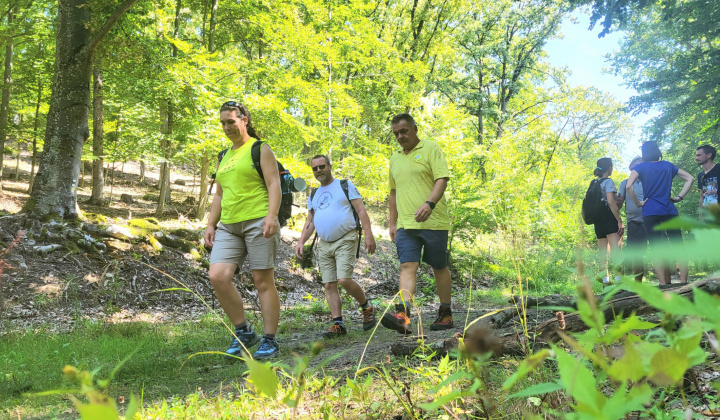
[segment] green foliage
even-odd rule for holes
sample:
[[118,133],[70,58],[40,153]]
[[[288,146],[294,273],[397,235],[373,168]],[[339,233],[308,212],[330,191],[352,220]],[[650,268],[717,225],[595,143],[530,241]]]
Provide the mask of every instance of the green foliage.
[[[717,110],[720,106],[716,93],[719,68],[715,64],[720,56],[718,44],[720,33],[716,23],[720,15],[720,5],[716,2],[688,1],[668,2],[649,1],[637,3],[646,7],[640,13],[640,7],[629,8],[630,13],[624,14],[626,35],[620,49],[612,56],[613,67],[639,94],[630,100],[630,108],[637,112],[646,111],[652,108],[662,111],[654,120],[648,131],[653,138],[672,143],[677,155],[682,155],[692,165],[690,155],[698,145],[708,143],[708,139],[715,137],[720,127]],[[606,11],[608,20],[614,18],[612,11]]]
[[[80,387],[76,389],[65,389],[48,391],[29,395],[32,396],[40,396],[56,394],[83,394],[88,402],[83,402],[73,395],[69,395],[69,398],[72,402],[83,420],[106,420],[119,419],[119,413],[115,400],[108,395],[107,390],[116,373],[130,357],[129,355],[125,360],[121,361],[110,373],[110,376],[106,379],[96,379],[97,369],[91,372],[87,371],[82,371],[73,366],[66,365],[62,372],[67,380],[74,383]],[[124,414],[127,419],[132,419],[136,411],[140,408],[140,404],[135,396],[131,394],[129,404]]]
[[[720,325],[716,311],[720,300],[698,289],[694,290],[694,301],[678,295],[661,291],[654,286],[646,283],[637,283],[630,277],[623,280],[620,287],[638,294],[647,303],[666,312],[666,324],[674,327],[656,330],[642,338],[630,332],[656,328],[656,324],[642,321],[633,315],[624,319],[618,318],[607,328],[600,307],[591,299],[581,297],[578,303],[578,312],[587,325],[591,327],[587,332],[576,335],[578,340],[562,334],[563,339],[575,354],[555,345],[551,350],[543,350],[526,359],[516,373],[505,381],[504,388],[509,390],[519,380],[538,368],[548,357],[554,357],[558,367],[559,381],[537,385],[515,393],[513,397],[533,395],[556,391],[560,385],[575,401],[575,413],[568,418],[622,418],[630,412],[643,409],[660,387],[679,385],[688,369],[706,361],[707,353],[700,345],[701,336],[708,331],[717,331]],[[615,391],[610,397],[599,390],[599,386],[608,380],[613,381]],[[616,359],[609,355],[608,348],[622,343],[623,355]],[[674,330],[675,317],[690,316],[679,329]]]

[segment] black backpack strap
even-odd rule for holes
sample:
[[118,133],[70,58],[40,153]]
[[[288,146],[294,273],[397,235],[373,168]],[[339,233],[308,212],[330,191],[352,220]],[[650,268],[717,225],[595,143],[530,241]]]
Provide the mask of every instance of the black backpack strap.
[[260,140],[256,140],[253,144],[251,148],[251,156],[253,165],[261,179],[264,179],[260,161],[261,155],[261,147],[264,142]]
[[211,182],[209,187],[208,194],[211,194],[212,189],[214,185],[214,183],[216,179],[216,175],[219,168],[219,166],[224,156],[229,149],[226,148],[218,153],[216,172],[211,175]]
[[356,258],[359,258],[360,248],[362,240],[362,229],[361,224],[359,220],[359,216],[356,211],[349,197],[349,188],[347,179],[340,180],[341,187],[350,205],[356,224],[356,228],[358,231],[359,235],[358,239],[358,243],[356,253]]
[[[317,188],[313,188],[312,190],[311,188],[310,199],[311,204],[313,199],[317,191]],[[311,212],[313,215],[315,212],[315,210],[314,209],[310,209],[309,212]]]

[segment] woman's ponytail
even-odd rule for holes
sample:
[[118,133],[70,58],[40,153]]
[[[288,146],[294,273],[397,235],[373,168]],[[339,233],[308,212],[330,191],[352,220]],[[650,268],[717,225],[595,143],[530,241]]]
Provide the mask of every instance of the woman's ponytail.
[[596,167],[593,173],[596,177],[600,177],[612,167],[613,165],[612,159],[605,157],[607,158],[602,158],[598,160],[597,159]]

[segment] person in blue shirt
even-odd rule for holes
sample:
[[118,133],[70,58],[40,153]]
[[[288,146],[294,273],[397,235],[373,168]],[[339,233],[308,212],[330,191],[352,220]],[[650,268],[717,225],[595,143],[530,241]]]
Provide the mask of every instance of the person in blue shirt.
[[[661,160],[662,154],[657,143],[653,141],[643,142],[641,149],[643,162],[634,167],[626,184],[626,192],[635,205],[642,208],[642,215],[648,240],[651,246],[655,246],[665,243],[669,240],[673,243],[682,244],[682,234],[679,229],[662,231],[655,230],[655,227],[677,216],[678,212],[674,204],[683,200],[692,187],[694,180],[692,175],[669,162]],[[670,273],[666,266],[666,262],[655,263],[656,274],[661,285],[670,284]],[[685,182],[680,193],[675,196],[671,196],[672,179],[677,175]],[[633,185],[638,178],[642,183],[644,199],[640,202],[634,192]],[[688,268],[687,263],[679,263],[681,282],[686,284],[688,276]]]

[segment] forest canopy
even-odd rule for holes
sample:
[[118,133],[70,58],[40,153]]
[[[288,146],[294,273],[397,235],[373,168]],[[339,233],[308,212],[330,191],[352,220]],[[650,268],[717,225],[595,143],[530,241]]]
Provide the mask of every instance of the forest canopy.
[[[267,2],[197,1],[123,2],[78,0],[47,4],[25,0],[2,2],[6,72],[10,62],[11,76],[6,75],[0,131],[40,150],[58,150],[61,154],[43,153],[40,180],[26,210],[72,217],[75,211],[73,191],[81,159],[95,163],[93,200],[103,201],[102,165],[106,162],[140,161],[162,167],[161,185],[167,184],[172,166],[191,165],[205,181],[212,170],[216,153],[227,143],[218,125],[218,106],[230,98],[247,104],[258,130],[293,173],[312,180],[306,159],[319,152],[331,155],[339,176],[352,178],[368,201],[379,203],[387,199],[387,157],[397,147],[389,128],[389,119],[399,112],[411,112],[419,123],[421,137],[439,141],[454,173],[448,192],[454,235],[471,239],[476,232],[504,231],[569,245],[584,241],[578,226],[578,206],[597,157],[618,157],[631,132],[626,106],[598,88],[569,86],[567,70],[551,67],[543,48],[549,40],[559,37],[560,23],[579,6],[558,0],[508,0],[479,4],[460,0],[432,1]],[[639,113],[656,106],[664,111],[650,131],[677,143],[689,132],[705,134],[716,127],[711,81],[707,71],[690,65],[718,49],[698,36],[708,28],[718,7],[681,1],[673,14],[655,3],[628,3],[623,15],[613,14],[608,22],[628,32],[624,48],[613,57],[613,66],[639,93],[628,106]],[[57,51],[84,51],[85,71],[70,90]],[[56,132],[63,101],[77,96],[83,104],[64,134]],[[676,52],[675,62],[690,66],[686,70],[651,67],[665,47]],[[67,28],[62,19],[82,21],[81,37],[60,36]],[[601,2],[574,2],[593,6],[594,20],[613,12]],[[64,191],[64,206],[41,205],[58,191]],[[202,219],[207,202],[206,189],[201,187],[196,215]],[[658,33],[668,42],[657,43],[641,34]],[[699,45],[689,49],[672,49],[682,40]],[[669,25],[671,17],[686,21],[688,25]],[[694,70],[708,78],[706,82],[690,75]],[[72,166],[56,157],[72,155]],[[681,94],[685,83],[698,88]],[[675,77],[681,84],[657,83]],[[65,43],[81,42],[79,50]]]

